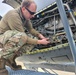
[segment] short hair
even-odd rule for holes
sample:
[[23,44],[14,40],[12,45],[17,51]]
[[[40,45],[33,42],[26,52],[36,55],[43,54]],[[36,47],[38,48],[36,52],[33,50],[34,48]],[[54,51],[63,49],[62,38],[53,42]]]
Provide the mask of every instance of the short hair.
[[27,7],[28,8],[29,7],[31,3],[36,3],[32,0],[23,0],[21,4],[21,7]]

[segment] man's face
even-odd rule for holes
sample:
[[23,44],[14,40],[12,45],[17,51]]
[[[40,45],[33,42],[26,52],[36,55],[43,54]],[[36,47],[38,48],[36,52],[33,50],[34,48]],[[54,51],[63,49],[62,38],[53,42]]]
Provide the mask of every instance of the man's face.
[[34,17],[34,15],[36,11],[36,5],[33,3],[31,3],[31,4],[28,8],[24,7],[23,14],[26,19],[32,19],[30,18]]

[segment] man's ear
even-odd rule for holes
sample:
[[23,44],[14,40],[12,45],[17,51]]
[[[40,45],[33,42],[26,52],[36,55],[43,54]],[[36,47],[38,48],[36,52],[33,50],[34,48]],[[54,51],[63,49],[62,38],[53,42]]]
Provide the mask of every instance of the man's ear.
[[25,9],[25,7],[22,7],[22,11],[26,10]]

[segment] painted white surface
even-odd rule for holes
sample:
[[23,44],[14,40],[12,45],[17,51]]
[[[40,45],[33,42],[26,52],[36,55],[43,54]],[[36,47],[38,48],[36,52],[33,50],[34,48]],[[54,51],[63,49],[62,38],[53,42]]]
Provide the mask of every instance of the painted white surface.
[[54,0],[34,0],[37,5],[37,12],[43,9],[49,5],[50,5],[56,1]]
[[0,1],[0,15],[3,16],[5,15],[3,14],[6,14],[9,10],[14,9],[14,8],[9,5],[8,5],[4,3],[1,3]]
[[3,0],[0,0],[0,2],[1,4]]

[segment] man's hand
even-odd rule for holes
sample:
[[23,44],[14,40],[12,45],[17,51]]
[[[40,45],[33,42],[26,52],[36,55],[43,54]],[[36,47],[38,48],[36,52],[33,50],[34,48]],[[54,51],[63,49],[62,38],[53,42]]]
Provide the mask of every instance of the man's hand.
[[47,37],[45,40],[45,38],[41,40],[38,40],[38,44],[41,44],[46,45],[50,43],[50,42]]
[[40,34],[37,36],[41,39],[45,39],[45,37],[41,34]]

